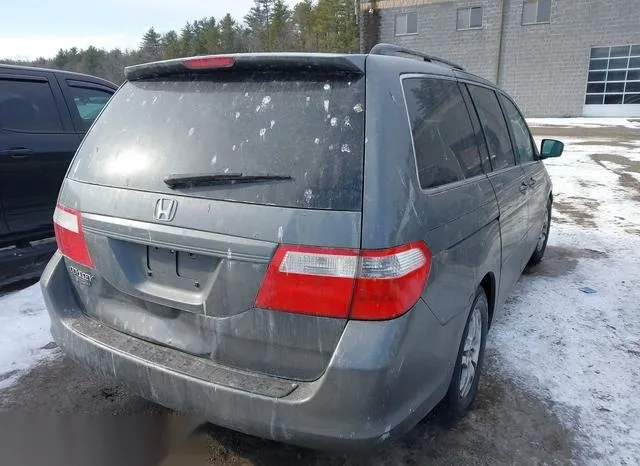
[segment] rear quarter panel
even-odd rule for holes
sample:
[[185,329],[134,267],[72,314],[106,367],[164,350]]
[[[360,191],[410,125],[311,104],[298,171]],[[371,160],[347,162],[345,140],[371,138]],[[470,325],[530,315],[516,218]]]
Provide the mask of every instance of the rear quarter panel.
[[383,248],[418,240],[426,241],[433,255],[431,272],[422,297],[441,325],[443,332],[449,333],[456,343],[440,349],[444,361],[451,365],[457,351],[465,320],[454,318],[468,312],[476,290],[485,274],[490,273],[498,280],[500,272],[501,244],[498,219],[499,213],[494,191],[487,177],[483,175],[457,183],[426,191],[421,189],[418,179],[410,126],[401,81],[401,74],[427,73],[440,74],[445,78],[452,79],[453,73],[425,63],[371,56],[367,62],[367,113],[363,218],[363,248]]

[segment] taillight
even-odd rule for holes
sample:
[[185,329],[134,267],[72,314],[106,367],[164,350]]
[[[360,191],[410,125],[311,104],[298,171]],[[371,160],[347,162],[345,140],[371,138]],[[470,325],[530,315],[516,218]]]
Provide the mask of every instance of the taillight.
[[256,307],[281,311],[330,317],[366,320],[384,320],[396,317],[406,312],[418,301],[426,282],[431,267],[431,253],[424,243],[416,242],[384,250],[353,250],[281,245],[277,250],[270,264],[256,300]]
[[382,320],[396,317],[408,311],[420,298],[431,268],[431,252],[423,242],[417,242],[381,251],[371,250],[361,252],[360,272],[356,284],[350,317],[354,319],[367,320]]
[[70,209],[58,204],[54,213],[54,228],[57,244],[59,249],[62,254],[71,260],[87,267],[93,268],[94,264],[89,253],[84,235],[80,213],[72,209]]
[[211,56],[205,56],[188,58],[183,61],[184,66],[189,69],[194,70],[221,69],[225,69],[233,67],[235,63],[235,57],[228,55],[213,55]]

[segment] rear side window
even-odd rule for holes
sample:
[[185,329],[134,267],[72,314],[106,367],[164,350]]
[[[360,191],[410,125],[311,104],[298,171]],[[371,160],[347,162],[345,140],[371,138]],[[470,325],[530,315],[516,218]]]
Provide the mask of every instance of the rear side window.
[[473,85],[469,85],[468,88],[473,99],[485,136],[489,150],[491,163],[494,171],[509,167],[515,166],[515,158],[507,126],[497,97],[494,91],[483,87]]
[[[224,72],[226,73],[128,82],[117,92],[87,135],[70,170],[71,178],[96,184],[230,201],[314,209],[361,210],[364,137],[364,80],[363,76]],[[222,174],[226,173],[291,176],[292,181],[194,187],[172,190],[162,181],[169,175]]]
[[504,108],[514,140],[518,155],[519,163],[523,164],[535,161],[536,154],[529,130],[524,119],[515,105],[507,98],[500,94],[500,98]]
[[108,92],[100,89],[90,87],[78,86],[69,86],[69,90],[85,129],[89,128],[103,108],[109,100],[113,93]]
[[404,90],[413,137],[420,184],[423,189],[431,188],[462,180],[482,173],[481,161],[472,125],[459,87],[456,81],[428,78],[408,78],[403,81]]
[[31,132],[62,132],[62,124],[49,83],[45,80],[18,80],[0,79],[0,127],[11,130]]

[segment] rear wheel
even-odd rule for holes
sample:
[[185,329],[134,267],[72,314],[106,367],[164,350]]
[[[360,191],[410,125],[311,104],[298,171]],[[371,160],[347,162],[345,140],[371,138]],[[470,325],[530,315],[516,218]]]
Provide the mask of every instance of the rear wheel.
[[446,396],[443,402],[445,409],[446,416],[449,420],[454,421],[466,415],[470,408],[476,396],[483,363],[488,325],[488,303],[486,295],[483,289],[479,288],[476,294],[463,334],[452,379]]
[[551,220],[551,208],[552,210],[551,200],[548,201],[546,212],[545,210],[544,214],[543,225],[539,234],[535,250],[528,263],[529,266],[533,266],[540,263],[545,253],[548,239]]

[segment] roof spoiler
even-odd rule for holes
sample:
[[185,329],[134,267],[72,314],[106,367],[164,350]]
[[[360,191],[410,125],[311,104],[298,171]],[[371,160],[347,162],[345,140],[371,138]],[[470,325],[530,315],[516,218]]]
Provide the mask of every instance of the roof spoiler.
[[352,74],[364,74],[365,55],[329,54],[287,53],[263,53],[259,54],[210,55],[176,59],[155,62],[125,67],[125,76],[127,80],[137,80],[189,73],[203,73],[226,70],[241,71],[290,71],[333,72]]

